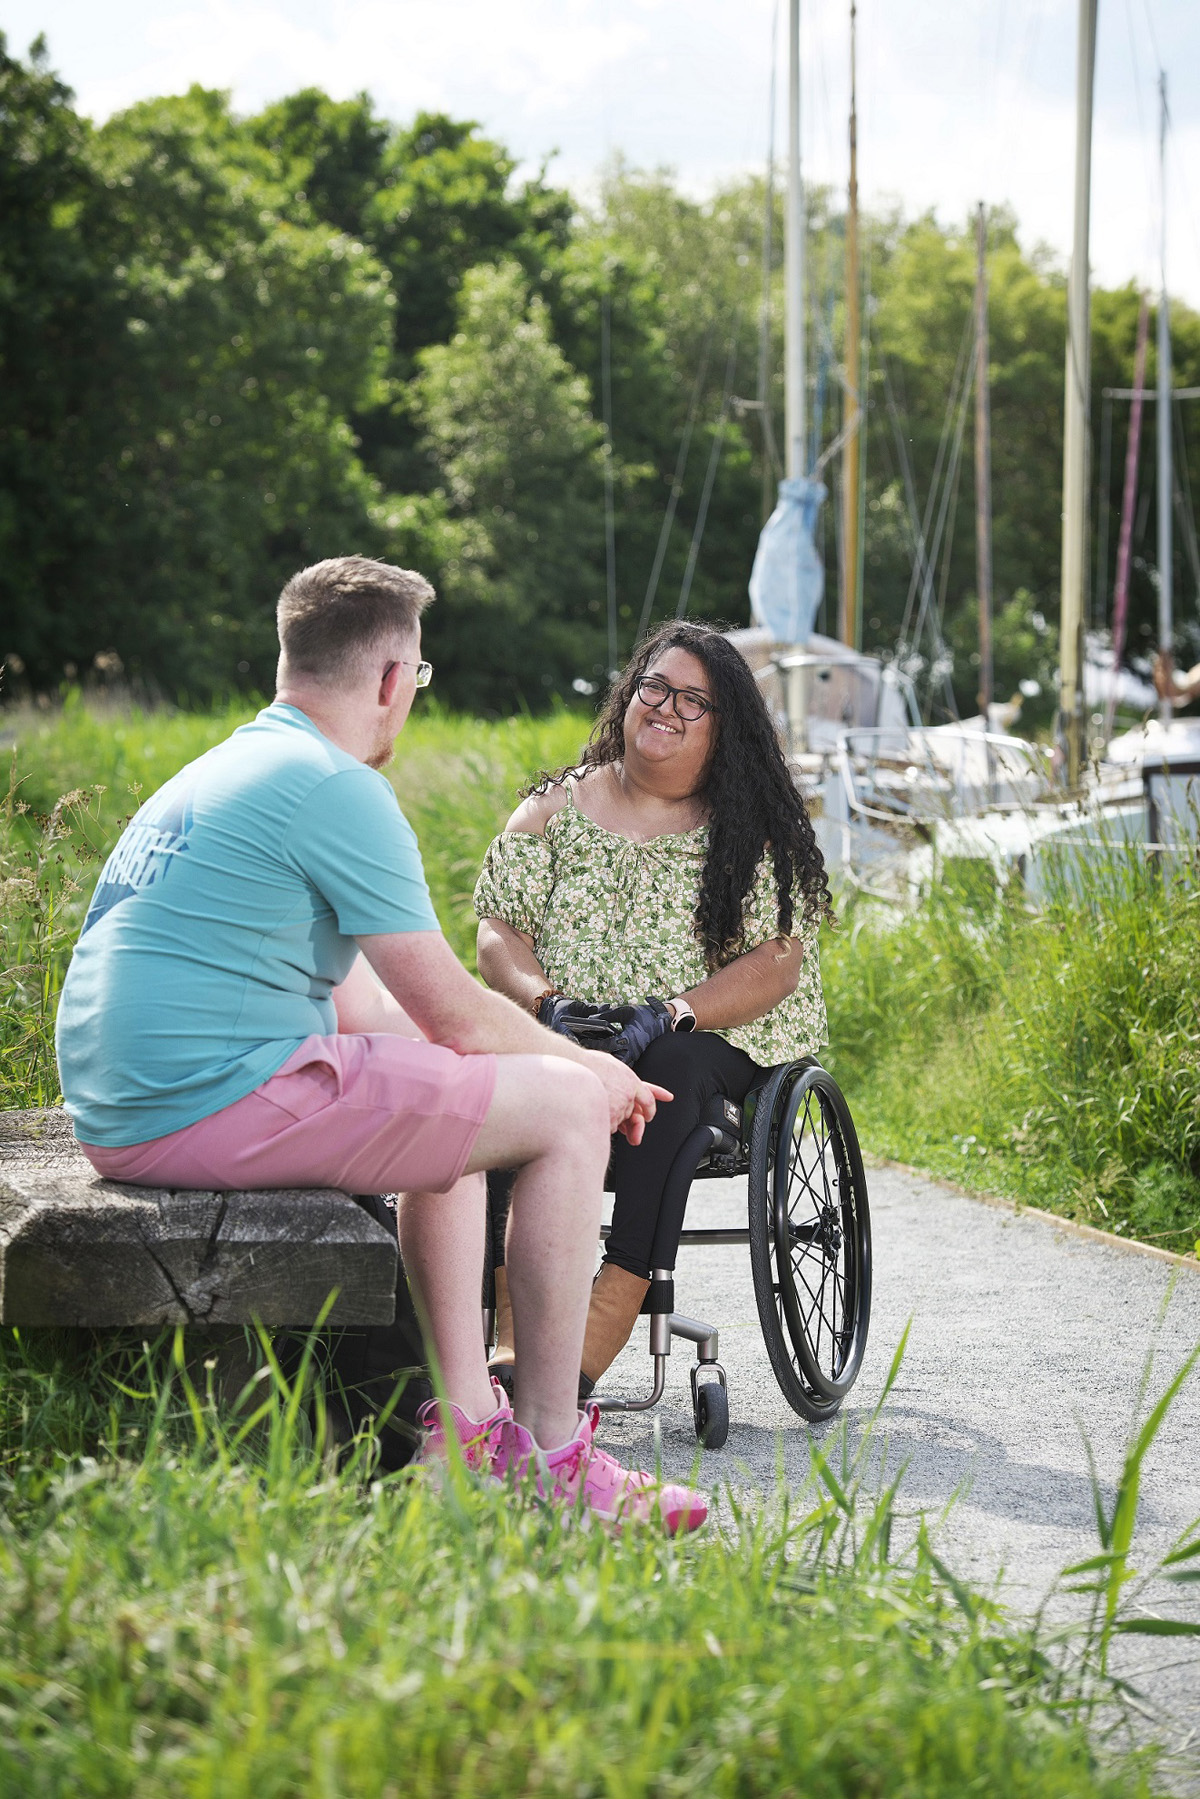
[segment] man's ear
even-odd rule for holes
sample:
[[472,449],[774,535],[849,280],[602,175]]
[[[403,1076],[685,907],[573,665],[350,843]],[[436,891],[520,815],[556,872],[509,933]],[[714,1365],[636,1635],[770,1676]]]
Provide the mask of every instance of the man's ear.
[[403,677],[404,665],[399,661],[393,661],[387,665],[380,682],[378,702],[382,709],[390,709],[395,700],[398,688]]

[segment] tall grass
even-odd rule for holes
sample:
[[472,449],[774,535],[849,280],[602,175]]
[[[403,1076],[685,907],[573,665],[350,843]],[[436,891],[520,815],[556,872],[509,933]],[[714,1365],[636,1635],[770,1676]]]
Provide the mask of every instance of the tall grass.
[[1016,882],[1005,890],[941,881],[915,911],[902,916],[851,900],[843,909],[842,928],[823,951],[833,1068],[851,1093],[859,1128],[874,1151],[1107,1228],[1185,1252],[1200,1238],[1200,995],[1195,948],[1200,928],[1200,889],[1193,868],[1173,875],[1146,865],[1136,849],[1114,844],[1058,881],[1045,904],[1031,912]]
[[[303,1430],[300,1391],[269,1363],[233,1411],[218,1409],[179,1340],[91,1360],[84,1394],[85,1351],[61,1339],[35,1354],[3,1334],[0,1363],[24,1367],[24,1403],[8,1410],[5,1487],[10,1522],[0,1528],[0,1792],[35,1799],[117,1794],[159,1799],[493,1795],[899,1795],[1135,1795],[1151,1791],[1146,1764],[1116,1757],[1101,1762],[1079,1719],[1091,1692],[945,1569],[922,1530],[896,1548],[896,1483],[869,1488],[870,1442],[813,1452],[813,1479],[803,1494],[744,1511],[726,1497],[723,1529],[677,1545],[646,1528],[614,1534],[453,1470],[439,1492],[421,1476],[371,1481],[366,1462],[336,1477],[319,1436]],[[45,1406],[29,1403],[38,1385],[55,1389]]]

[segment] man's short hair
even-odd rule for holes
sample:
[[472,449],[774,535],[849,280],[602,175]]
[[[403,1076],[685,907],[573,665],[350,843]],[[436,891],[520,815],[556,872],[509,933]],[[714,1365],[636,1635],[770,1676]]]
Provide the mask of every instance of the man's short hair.
[[285,584],[277,606],[277,632],[289,672],[335,683],[354,676],[370,655],[416,633],[422,612],[434,597],[434,589],[421,574],[360,556],[325,559],[300,571]]

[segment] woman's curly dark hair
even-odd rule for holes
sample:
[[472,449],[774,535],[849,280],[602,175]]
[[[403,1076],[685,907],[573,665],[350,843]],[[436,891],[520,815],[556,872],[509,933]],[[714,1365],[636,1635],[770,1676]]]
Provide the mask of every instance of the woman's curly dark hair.
[[667,649],[678,646],[701,660],[708,674],[714,702],[716,737],[701,794],[709,810],[709,840],[695,915],[695,929],[711,972],[732,960],[744,949],[743,910],[765,848],[771,852],[777,891],[780,935],[791,935],[794,927],[794,893],[799,890],[804,920],[834,919],[824,860],[800,794],[790,776],[762,694],[746,661],[720,629],[699,623],[669,622],[649,636],[614,682],[578,764],[539,777],[523,794],[543,793],[582,769],[618,762],[624,755],[624,717],[638,680]]

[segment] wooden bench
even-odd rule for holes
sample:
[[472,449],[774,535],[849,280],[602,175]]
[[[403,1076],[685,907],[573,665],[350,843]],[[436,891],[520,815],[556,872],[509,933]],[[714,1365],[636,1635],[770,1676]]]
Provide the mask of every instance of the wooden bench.
[[326,1189],[213,1192],[140,1187],[102,1180],[74,1142],[69,1120],[59,1108],[31,1111],[0,1111],[0,1324],[22,1326],[240,1326],[256,1320],[269,1327],[299,1327],[314,1324],[332,1289],[338,1293],[328,1321],[341,1325],[391,1324],[396,1311],[397,1241],[344,1192]]

